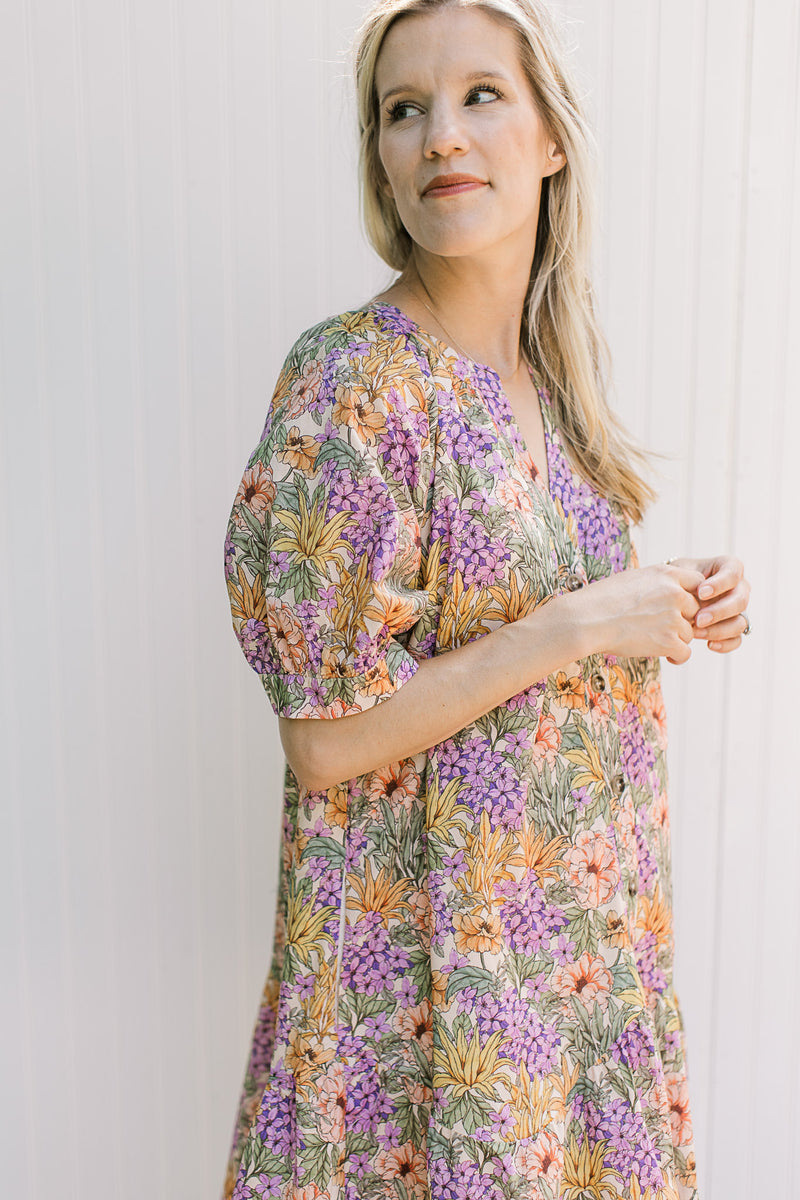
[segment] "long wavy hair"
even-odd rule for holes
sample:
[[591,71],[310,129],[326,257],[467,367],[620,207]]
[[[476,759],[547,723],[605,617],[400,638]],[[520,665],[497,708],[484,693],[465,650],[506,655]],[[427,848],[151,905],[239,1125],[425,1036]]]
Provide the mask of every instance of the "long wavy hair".
[[518,40],[520,58],[546,131],[565,153],[566,165],[542,181],[538,230],[521,328],[521,349],[539,370],[550,395],[555,416],[576,465],[606,497],[617,501],[632,521],[639,522],[655,493],[644,477],[649,457],[635,444],[606,401],[612,371],[610,350],[595,315],[595,299],[590,277],[591,240],[595,216],[596,143],[567,64],[559,28],[543,0],[377,0],[367,14],[355,41],[355,68],[360,139],[361,212],[369,241],[385,263],[402,273],[412,254],[412,240],[402,223],[393,199],[384,188],[386,178],[379,154],[380,115],[375,82],[376,67],[383,41],[390,27],[402,17],[436,12],[445,8],[478,9],[511,28]]

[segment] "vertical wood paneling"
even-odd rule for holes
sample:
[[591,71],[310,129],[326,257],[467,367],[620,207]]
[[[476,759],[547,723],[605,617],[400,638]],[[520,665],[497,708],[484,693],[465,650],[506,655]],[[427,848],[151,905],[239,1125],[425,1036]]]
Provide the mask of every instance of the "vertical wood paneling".
[[[780,1172],[766,1145],[789,1140],[780,1116],[763,1144],[751,1134],[770,1092],[758,1090],[758,1079],[779,1079],[781,1073],[758,1061],[759,1044],[751,1034],[735,1054],[743,1029],[754,1031],[758,1024],[765,925],[781,916],[774,908],[773,880],[781,876],[769,835],[793,841],[800,787],[794,780],[792,803],[780,788],[770,789],[770,771],[761,754],[741,754],[750,739],[758,746],[768,746],[775,714],[774,663],[768,656],[781,645],[773,622],[775,583],[788,587],[795,568],[786,569],[785,547],[776,543],[772,518],[780,497],[780,481],[767,465],[775,461],[786,396],[781,390],[787,328],[782,315],[786,294],[785,263],[791,239],[793,162],[797,134],[795,85],[797,20],[794,5],[768,8],[754,3],[749,13],[749,118],[742,166],[744,180],[740,239],[741,282],[737,318],[737,391],[731,433],[733,467],[729,483],[729,526],[761,585],[762,654],[745,656],[730,679],[727,738],[723,748],[727,797],[719,877],[718,944],[720,948],[715,1020],[715,1081],[710,1164],[715,1186],[722,1195],[736,1187],[779,1191]],[[740,1090],[741,1103],[731,1108],[730,1095]],[[753,696],[764,697],[755,710],[749,701]]]
[[[800,854],[800,786],[790,773],[791,762],[786,749],[794,743],[794,706],[783,699],[784,692],[771,686],[770,724],[766,731],[764,794],[768,804],[764,818],[765,856],[764,885],[759,895],[758,936],[755,972],[757,992],[754,1036],[753,1141],[760,1149],[752,1174],[766,1166],[771,1193],[790,1195],[796,1185],[800,1139],[800,1037],[790,998],[796,996],[800,983],[800,874],[792,867]],[[778,150],[785,168],[782,218],[775,235],[783,262],[776,273],[775,320],[778,330],[776,392],[790,401],[782,405],[772,432],[774,522],[771,526],[770,582],[764,614],[769,650],[765,657],[775,676],[785,673],[786,636],[796,609],[796,586],[786,565],[797,542],[796,513],[796,450],[800,437],[800,412],[791,399],[800,392],[800,274],[800,9],[794,8],[792,30],[785,28],[783,69],[789,72],[784,98],[786,106],[786,143]],[[767,1097],[780,1098],[771,1113],[765,1102]],[[796,652],[787,667],[797,669]],[[775,1107],[781,1119],[774,1121]]]
[[[283,757],[262,688],[235,648],[222,577],[222,539],[233,492],[260,430],[281,361],[299,332],[327,314],[362,302],[389,279],[359,236],[354,119],[346,48],[366,0],[188,1],[13,0],[0,14],[0,129],[4,211],[0,281],[0,548],[10,568],[0,577],[2,745],[2,871],[4,1077],[2,1191],[21,1200],[160,1197],[217,1200],[249,1037],[272,941]],[[670,721],[678,989],[685,1013],[703,1200],[792,1195],[800,1136],[800,1036],[791,1006],[800,985],[800,791],[791,761],[797,581],[795,475],[800,377],[799,10],[794,0],[562,0],[575,61],[599,135],[601,180],[597,291],[615,362],[616,404],[633,430],[665,455],[660,500],[637,539],[644,560],[734,548],[754,579],[754,638],[725,663],[697,646],[690,665],[664,671]]]

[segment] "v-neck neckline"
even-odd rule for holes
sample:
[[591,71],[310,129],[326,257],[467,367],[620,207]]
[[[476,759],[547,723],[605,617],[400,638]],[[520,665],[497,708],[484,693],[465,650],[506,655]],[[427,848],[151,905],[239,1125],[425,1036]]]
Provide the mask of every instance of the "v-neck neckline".
[[432,343],[444,357],[465,363],[470,369],[489,374],[497,380],[498,391],[508,415],[508,421],[519,443],[519,454],[534,485],[552,502],[550,462],[553,442],[550,421],[550,415],[537,383],[532,365],[526,364],[529,376],[536,392],[543,425],[545,452],[544,473],[535,460],[525,440],[498,372],[490,366],[473,359],[431,333],[396,305],[380,301],[370,301],[364,309],[385,309],[399,315],[415,334]]

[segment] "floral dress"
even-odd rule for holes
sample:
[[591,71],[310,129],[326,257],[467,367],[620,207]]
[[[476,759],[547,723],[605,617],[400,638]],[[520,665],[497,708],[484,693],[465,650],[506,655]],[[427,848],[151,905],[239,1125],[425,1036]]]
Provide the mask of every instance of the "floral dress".
[[[306,790],[286,768],[279,896],[273,961],[257,1019],[228,1167],[224,1196],[340,1200],[690,1200],[697,1195],[682,1020],[672,981],[673,944],[664,719],[658,660],[596,654],[565,665],[429,750],[321,791]],[[530,458],[496,373],[433,338],[394,307],[376,302],[311,328],[291,349],[233,505],[226,544],[226,576],[236,633],[277,714],[296,719],[336,719],[386,701],[414,675],[421,661],[485,635],[553,598],[635,563],[627,520],[571,464],[535,373],[545,427],[549,487]]]

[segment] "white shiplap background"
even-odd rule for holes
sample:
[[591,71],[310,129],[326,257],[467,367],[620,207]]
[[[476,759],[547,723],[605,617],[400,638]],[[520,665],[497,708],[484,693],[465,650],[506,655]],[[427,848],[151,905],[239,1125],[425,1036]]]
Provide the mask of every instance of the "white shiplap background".
[[[364,0],[3,0],[0,4],[0,395],[0,718],[2,801],[0,812],[0,1189],[19,1200],[216,1200],[272,931],[281,767],[274,717],[232,638],[221,550],[228,511],[286,349],[311,322],[366,300],[389,280],[360,237],[346,49]],[[635,433],[666,455],[660,500],[639,539],[642,560],[731,549],[745,560],[754,586],[752,639],[727,661],[698,648],[686,668],[668,669],[679,988],[687,1024],[703,1200],[798,1195],[800,1130],[800,797],[796,753],[798,604],[797,447],[800,441],[800,202],[798,140],[800,9],[796,0],[562,0],[575,59],[602,142],[602,225],[596,279],[616,366],[616,402]]]

